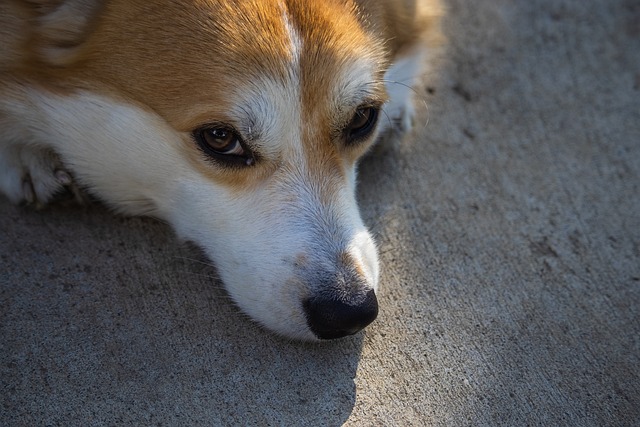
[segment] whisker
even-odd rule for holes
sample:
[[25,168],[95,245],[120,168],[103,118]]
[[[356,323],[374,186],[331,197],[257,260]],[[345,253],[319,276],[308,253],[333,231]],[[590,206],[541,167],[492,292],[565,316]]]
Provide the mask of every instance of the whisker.
[[[416,97],[421,103],[424,107],[426,112],[426,120],[421,130],[425,130],[429,123],[430,119],[429,107],[425,96],[420,93],[417,89],[412,86],[401,81],[383,79],[382,82],[390,84],[396,84],[404,87],[412,91],[416,96]],[[422,76],[422,74],[412,77],[408,77],[405,81],[409,80],[413,80],[418,78]]]
[[189,271],[184,273],[185,274],[189,276],[202,278],[211,279],[214,281],[219,281],[220,278],[217,275],[213,274],[205,274],[194,272]]
[[[385,83],[396,84],[400,85],[409,89],[415,93],[415,94],[421,98],[423,97],[414,87],[401,81],[389,80],[383,79],[382,81]],[[405,80],[409,80],[413,79],[412,77]]]
[[[155,205],[147,199],[142,198],[140,199],[118,199],[117,205],[133,205],[140,216],[141,215],[146,215],[153,216],[153,214],[157,212]],[[115,209],[118,211],[125,211],[128,209],[121,209],[116,207]]]
[[381,109],[382,112],[386,117],[389,124],[390,128],[393,128],[394,124],[392,120],[385,110],[383,109]]
[[179,259],[193,262],[211,267],[216,268],[215,264],[205,261],[193,258],[186,257],[182,256],[175,256],[175,258]]

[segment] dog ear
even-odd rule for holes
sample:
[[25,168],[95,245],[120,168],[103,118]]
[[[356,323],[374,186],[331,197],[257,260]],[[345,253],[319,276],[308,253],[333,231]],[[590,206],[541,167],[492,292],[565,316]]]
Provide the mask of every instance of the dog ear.
[[30,10],[33,21],[34,39],[36,54],[40,60],[55,66],[64,66],[73,61],[77,54],[78,48],[86,38],[92,27],[93,22],[104,2],[99,0],[25,0],[25,6]]

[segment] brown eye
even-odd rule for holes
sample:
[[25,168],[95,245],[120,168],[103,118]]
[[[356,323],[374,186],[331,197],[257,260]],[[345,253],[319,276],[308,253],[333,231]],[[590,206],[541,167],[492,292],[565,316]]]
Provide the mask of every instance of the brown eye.
[[203,152],[218,161],[233,165],[251,165],[255,162],[252,153],[244,148],[244,146],[238,134],[232,129],[222,126],[218,127],[204,127],[193,132],[193,136]]
[[244,150],[238,138],[235,133],[229,130],[221,128],[213,128],[211,129],[205,129],[201,131],[201,136],[204,143],[212,150],[219,154],[228,155],[244,155]]
[[375,107],[359,107],[356,111],[349,124],[346,129],[348,140],[352,141],[366,137],[372,132],[375,127],[377,120],[379,109]]

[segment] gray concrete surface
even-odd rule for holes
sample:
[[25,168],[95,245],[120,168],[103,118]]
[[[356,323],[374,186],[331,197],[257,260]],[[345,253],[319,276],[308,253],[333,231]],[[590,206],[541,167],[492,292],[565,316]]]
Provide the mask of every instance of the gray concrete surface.
[[472,2],[451,0],[444,28],[450,43],[425,78],[423,117],[429,120],[401,142],[385,141],[362,163],[360,194],[364,216],[378,238],[383,268],[380,319],[362,335],[320,345],[292,343],[269,334],[238,313],[214,278],[215,272],[196,249],[177,241],[167,226],[153,220],[114,216],[102,207],[55,207],[39,212],[0,203],[0,426],[178,425],[462,425],[640,426],[640,3],[635,0],[481,0]]

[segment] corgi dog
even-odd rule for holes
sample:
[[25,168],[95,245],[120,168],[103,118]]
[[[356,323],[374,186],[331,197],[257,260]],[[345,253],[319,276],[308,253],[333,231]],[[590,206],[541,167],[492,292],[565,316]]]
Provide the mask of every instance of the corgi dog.
[[381,133],[393,128],[409,129],[414,117],[412,94],[429,51],[439,38],[438,19],[442,11],[435,0],[1,0],[0,11],[0,190],[10,202],[43,205],[61,191],[81,188],[123,214],[155,216],[169,223],[178,235],[202,247],[215,266],[230,296],[245,313],[268,329],[287,337],[311,341],[337,338],[356,333],[376,319],[379,268],[375,243],[362,221],[355,198],[357,163]]

